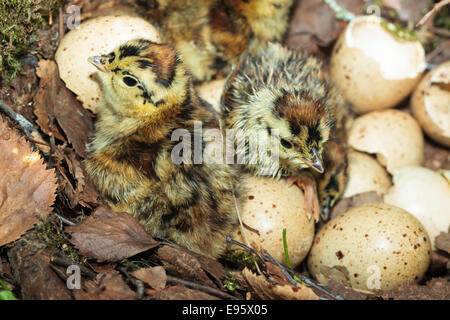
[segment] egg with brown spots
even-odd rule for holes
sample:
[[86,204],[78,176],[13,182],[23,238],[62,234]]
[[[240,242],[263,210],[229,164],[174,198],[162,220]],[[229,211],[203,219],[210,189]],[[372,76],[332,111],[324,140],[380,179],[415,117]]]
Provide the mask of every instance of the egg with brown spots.
[[[308,219],[305,208],[305,199],[302,191],[295,185],[289,187],[285,179],[275,180],[265,177],[245,176],[245,183],[248,191],[248,195],[241,212],[242,222],[245,224],[244,231],[250,244],[255,244],[259,250],[265,249],[276,259],[281,263],[285,263],[285,257],[282,232],[286,227],[286,234],[287,244],[290,260],[293,267],[298,266],[304,259],[307,255],[312,243],[314,235],[314,218]],[[245,240],[242,235],[242,230],[238,227],[232,238],[245,244]]]
[[376,155],[378,161],[386,168],[389,173],[393,173],[395,169],[407,166],[420,166],[424,158],[424,140],[422,131],[417,121],[411,116],[405,112],[393,109],[381,110],[371,112],[359,117],[351,123],[348,133],[348,144],[356,150]]
[[218,80],[213,80],[202,84],[196,87],[197,90],[200,97],[206,101],[211,104],[211,105],[216,111],[220,113],[220,101],[223,90],[226,80],[227,79],[220,79]]
[[354,111],[360,114],[375,110],[393,107],[407,97],[417,84],[426,67],[425,50],[419,41],[409,41],[400,39],[390,32],[383,26],[384,22],[381,18],[372,15],[357,17],[350,22],[340,36],[334,47],[330,61],[330,77],[353,107]]
[[420,82],[416,88],[411,98],[411,108],[415,117],[427,135],[435,141],[445,146],[450,147],[450,60],[438,66],[429,72]]
[[324,282],[331,269],[340,269],[347,279],[347,283],[354,288],[366,290],[392,290],[409,281],[419,281],[425,273],[430,263],[431,245],[429,237],[422,224],[414,216],[402,209],[388,204],[367,204],[350,209],[331,220],[317,233],[308,260],[308,268],[312,275],[320,282]]

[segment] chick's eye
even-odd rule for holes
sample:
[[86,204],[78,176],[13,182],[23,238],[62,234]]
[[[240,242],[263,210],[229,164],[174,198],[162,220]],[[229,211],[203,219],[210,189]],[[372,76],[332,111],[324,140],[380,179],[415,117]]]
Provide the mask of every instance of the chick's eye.
[[281,139],[280,142],[282,146],[288,149],[292,147],[292,144],[288,141],[284,139]]
[[129,87],[133,87],[137,85],[137,80],[131,77],[127,77],[129,76],[123,78],[123,82]]

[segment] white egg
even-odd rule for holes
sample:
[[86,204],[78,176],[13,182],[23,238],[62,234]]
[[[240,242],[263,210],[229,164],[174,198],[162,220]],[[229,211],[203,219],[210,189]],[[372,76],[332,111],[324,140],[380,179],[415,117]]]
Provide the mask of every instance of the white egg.
[[394,169],[406,166],[417,166],[422,164],[424,157],[424,138],[420,126],[414,118],[405,112],[394,109],[373,111],[367,114],[361,116],[354,120],[348,132],[348,142],[350,146],[359,151],[377,155],[377,159],[382,165],[386,166],[388,172],[392,173]]
[[408,41],[399,39],[383,27],[381,19],[375,16],[363,16],[353,19],[341,34],[333,50],[330,63],[330,76],[342,93],[353,106],[356,113],[363,113],[374,110],[393,107],[409,95],[417,84],[426,66],[424,49],[419,41]]
[[397,206],[406,210],[415,216],[423,225],[431,238],[434,249],[434,239],[441,232],[447,232],[450,225],[450,185],[444,177],[437,173],[429,169],[421,167],[406,167],[394,170],[393,180],[394,184],[384,197],[384,202]]

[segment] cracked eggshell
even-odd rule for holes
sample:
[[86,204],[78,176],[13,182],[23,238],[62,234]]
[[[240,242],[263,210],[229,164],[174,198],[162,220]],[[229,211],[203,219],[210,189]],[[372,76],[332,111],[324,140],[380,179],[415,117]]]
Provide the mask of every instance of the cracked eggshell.
[[348,177],[349,177],[343,196],[344,198],[353,196],[354,195],[367,192],[374,191],[381,195],[385,194],[391,186],[391,179],[383,167],[374,159],[370,156],[366,154],[354,151],[350,151],[348,154]]
[[402,209],[391,205],[381,203],[379,204],[368,204],[352,208],[329,221],[316,235],[308,260],[308,268],[312,275],[321,282],[325,280],[324,274],[331,269],[344,270],[345,277],[353,288],[368,290],[380,289],[385,290],[392,290],[409,281],[419,281],[425,273],[430,263],[431,248],[429,236],[420,222],[414,216]]
[[415,90],[411,98],[411,106],[414,116],[428,136],[435,141],[445,146],[450,147],[450,60],[438,66],[429,72],[421,81]]
[[96,113],[102,96],[99,84],[95,78],[96,68],[88,62],[88,58],[92,56],[106,54],[110,52],[119,45],[129,40],[137,38],[144,38],[156,42],[160,42],[161,40],[157,30],[149,23],[142,18],[119,15],[113,16],[103,16],[91,19],[81,23],[79,27],[70,31],[63,37],[55,55],[55,59],[58,65],[60,76],[70,90],[74,92],[82,103],[84,107]]
[[421,167],[405,167],[394,171],[393,180],[394,184],[385,196],[383,200],[387,203],[400,207],[414,215],[423,225],[431,238],[434,250],[434,239],[441,232],[447,232],[450,225],[450,185],[444,177],[437,173],[429,169]]
[[382,20],[375,16],[362,16],[354,19],[341,34],[333,50],[330,63],[330,76],[342,93],[353,106],[354,110],[359,114],[378,109],[389,108],[396,105],[408,96],[417,84],[426,66],[424,50],[420,42],[401,40],[388,31],[380,24]]
[[421,166],[424,156],[424,140],[422,132],[419,125],[415,119],[405,112],[393,109],[385,110],[374,111],[359,117],[354,121],[348,133],[348,142],[350,146],[356,150],[377,155],[377,159],[382,165],[386,167],[388,172],[392,173],[394,169],[407,166]]
[[227,79],[218,79],[220,80],[215,80],[204,83],[196,87],[198,93],[201,98],[211,104],[216,111],[220,114],[220,101],[223,90],[226,80]]
[[[256,177],[246,175],[244,182],[248,191],[246,200],[241,211],[241,216],[243,223],[259,232],[259,235],[245,228],[246,236],[250,244],[254,243],[258,248],[265,249],[280,263],[285,263],[285,257],[283,245],[282,234],[283,229],[286,228],[286,234],[287,244],[290,260],[293,267],[298,266],[304,259],[307,255],[312,243],[314,235],[314,218],[308,219],[305,209],[303,192],[295,185],[289,187],[284,179],[276,180],[265,177]],[[232,238],[240,242],[245,243],[239,227],[238,227]]]

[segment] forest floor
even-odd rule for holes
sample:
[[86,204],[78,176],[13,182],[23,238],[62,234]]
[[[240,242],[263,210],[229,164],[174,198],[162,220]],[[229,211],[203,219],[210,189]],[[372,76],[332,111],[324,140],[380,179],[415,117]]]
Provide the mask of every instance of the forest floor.
[[[12,81],[4,78],[0,85],[0,138],[0,155],[6,150],[15,150],[15,157],[0,160],[0,172],[7,172],[0,180],[0,191],[4,192],[1,216],[9,210],[11,214],[8,221],[19,220],[10,230],[11,240],[0,243],[0,279],[12,294],[19,299],[256,299],[315,299],[319,296],[328,299],[339,297],[346,299],[450,299],[449,279],[450,257],[449,233],[436,240],[440,250],[433,252],[432,263],[426,277],[419,283],[408,283],[394,291],[364,292],[354,290],[331,279],[323,290],[308,283],[309,275],[304,262],[294,273],[305,281],[295,290],[284,272],[289,271],[287,267],[278,265],[267,255],[265,263],[260,261],[264,275],[259,275],[250,263],[246,265],[241,261],[212,260],[187,251],[159,239],[151,239],[131,216],[112,212],[105,205],[86,175],[83,164],[86,154],[85,146],[95,121],[95,115],[81,106],[74,94],[65,87],[55,67],[54,55],[63,33],[69,31],[63,22],[68,16],[66,9],[74,4],[80,7],[83,20],[95,16],[103,8],[111,6],[111,1],[99,0],[73,0],[66,3],[51,20],[47,14],[45,26],[33,33],[34,41],[21,60],[21,69]],[[285,44],[289,48],[306,51],[328,61],[333,45],[346,23],[337,19],[328,6],[319,0],[302,0],[295,6]],[[431,7],[420,0],[408,1],[408,7],[401,7],[398,1],[379,1],[382,15],[406,26],[411,22],[416,23]],[[433,66],[450,59],[450,42],[449,31],[430,28],[427,62]],[[450,150],[435,144],[426,138],[424,166],[433,170],[444,169],[450,170]],[[358,0],[337,1],[355,14],[363,14],[368,5]],[[67,282],[75,283],[68,268],[77,265],[81,273],[81,289],[68,289]],[[42,158],[25,168],[17,159],[24,157],[31,159]],[[408,98],[397,108],[410,112]],[[20,183],[12,185],[7,181],[20,174]],[[39,219],[34,212],[40,212],[45,218]]]

